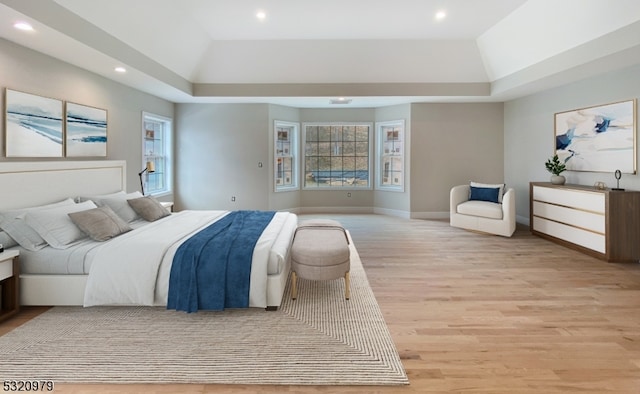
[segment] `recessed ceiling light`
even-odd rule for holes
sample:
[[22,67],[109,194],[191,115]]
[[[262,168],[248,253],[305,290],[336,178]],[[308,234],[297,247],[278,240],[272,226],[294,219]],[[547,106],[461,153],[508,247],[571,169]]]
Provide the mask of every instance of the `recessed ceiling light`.
[[26,22],[17,22],[13,24],[14,28],[25,31],[32,31],[34,30],[31,24],[30,24]]
[[259,11],[256,13],[256,17],[260,20],[265,20],[266,18],[266,13],[263,11]]
[[438,20],[444,20],[442,19],[446,18],[446,12],[444,11],[438,11],[435,15],[435,19]]
[[333,104],[347,104],[351,103],[352,99],[348,99],[344,97],[338,97],[340,98],[332,99],[331,98],[330,103]]
[[118,72],[119,73],[125,73],[126,71],[127,70],[123,67],[119,66],[117,67],[115,67],[114,71]]

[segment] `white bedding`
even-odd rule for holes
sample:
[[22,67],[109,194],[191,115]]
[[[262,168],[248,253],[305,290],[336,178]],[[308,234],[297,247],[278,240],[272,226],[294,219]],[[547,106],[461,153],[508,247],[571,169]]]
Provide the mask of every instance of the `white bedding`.
[[[168,293],[168,286],[172,260],[177,248],[192,234],[226,215],[229,211],[181,211],[111,240],[98,247],[91,248],[86,256],[90,269],[84,299],[84,306],[103,305],[166,305]],[[294,214],[278,211],[259,239],[254,250],[251,273],[249,307],[267,307],[267,277],[269,269],[269,261],[285,259],[287,249],[297,222]]]
[[[36,251],[32,251],[16,246],[20,251],[21,274],[40,274],[49,275],[53,274],[68,275],[85,275],[89,273],[91,266],[91,262],[92,250],[107,244],[104,242],[97,242],[87,237],[68,248],[64,249],[56,249],[48,246]],[[150,223],[140,219],[129,223],[132,228],[137,229]]]

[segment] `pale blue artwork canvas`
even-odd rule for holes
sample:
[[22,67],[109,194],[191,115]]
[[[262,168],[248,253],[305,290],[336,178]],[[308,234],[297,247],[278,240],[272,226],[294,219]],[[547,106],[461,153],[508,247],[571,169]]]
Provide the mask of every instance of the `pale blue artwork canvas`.
[[107,155],[107,111],[103,109],[67,102],[66,105],[66,157],[103,157]]
[[61,100],[54,99],[17,91],[6,89],[5,95],[6,111],[5,117],[6,121],[6,128],[5,149],[7,157],[62,157],[64,152],[63,145],[63,104]]
[[555,114],[555,148],[560,160],[566,164],[567,170],[578,171],[607,172],[614,173],[617,169],[624,173],[634,174],[636,170],[636,100],[630,100],[621,102],[569,111]]

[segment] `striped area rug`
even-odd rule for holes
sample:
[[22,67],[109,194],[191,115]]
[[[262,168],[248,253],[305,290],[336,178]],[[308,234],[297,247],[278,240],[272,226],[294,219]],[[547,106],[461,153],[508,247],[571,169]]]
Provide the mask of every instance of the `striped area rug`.
[[55,307],[0,338],[0,376],[5,380],[51,380],[58,383],[187,383],[313,385],[408,385],[408,380],[377,303],[372,292],[356,250],[352,246],[351,300],[344,300],[344,281],[298,281],[298,300],[292,301],[287,287],[282,307],[275,313],[253,308],[189,314],[152,307]]

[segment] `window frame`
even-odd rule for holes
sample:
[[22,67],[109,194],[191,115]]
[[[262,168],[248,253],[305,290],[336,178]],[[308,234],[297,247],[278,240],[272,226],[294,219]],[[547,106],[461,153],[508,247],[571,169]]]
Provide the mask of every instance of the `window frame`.
[[[373,165],[374,143],[373,139],[374,127],[374,123],[365,121],[357,122],[326,121],[328,122],[304,122],[301,129],[302,139],[301,160],[305,163],[301,164],[302,174],[301,184],[302,190],[309,191],[346,190],[352,191],[361,190],[373,190]],[[307,169],[307,126],[325,126],[329,127],[342,126],[364,126],[368,127],[367,141],[368,145],[367,158],[367,186],[342,185],[340,186],[306,186],[306,175],[309,171]]]
[[[274,123],[273,136],[274,140],[273,145],[273,153],[274,157],[273,164],[273,178],[274,192],[283,192],[296,190],[300,190],[300,181],[299,170],[300,166],[299,147],[300,124],[296,122],[283,121],[275,119]],[[278,183],[279,178],[279,159],[289,157],[291,161],[291,184],[285,184],[284,182]],[[289,148],[288,155],[279,154],[279,149],[280,137],[280,129],[289,129],[287,138]]]
[[[379,190],[401,192],[405,192],[406,176],[406,139],[405,120],[394,120],[390,121],[376,122],[376,160],[375,183],[375,188]],[[385,174],[384,163],[391,158],[398,158],[401,163],[401,184],[384,184],[383,179]],[[386,133],[392,129],[397,129],[399,141],[390,140],[386,139]],[[385,152],[386,143],[393,141],[394,152]]]
[[[172,180],[173,166],[172,158],[173,144],[172,136],[173,134],[173,119],[165,116],[143,111],[142,114],[141,131],[142,145],[142,160],[140,169],[145,169],[147,161],[153,161],[155,165],[155,172],[151,174],[145,173],[141,175],[144,185],[145,195],[150,195],[157,197],[171,194],[173,190]],[[157,139],[155,134],[150,137],[147,134],[147,122],[161,124],[162,128],[162,137]],[[152,155],[148,154],[147,150],[147,145],[151,140],[156,141],[161,141],[162,149],[161,155],[154,151]],[[156,177],[161,175],[164,187],[152,189],[149,186],[149,176]]]

